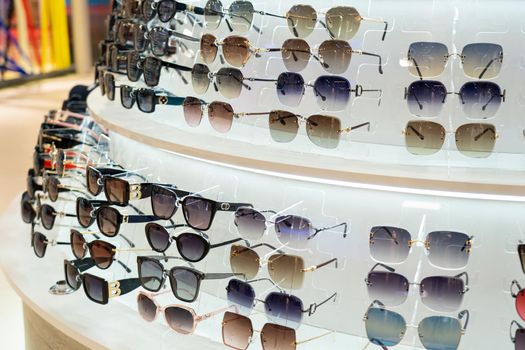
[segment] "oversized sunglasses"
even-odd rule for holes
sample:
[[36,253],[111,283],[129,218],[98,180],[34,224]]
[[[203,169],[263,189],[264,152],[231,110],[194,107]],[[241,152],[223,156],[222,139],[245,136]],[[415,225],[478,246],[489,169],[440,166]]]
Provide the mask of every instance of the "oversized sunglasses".
[[156,91],[152,89],[142,88],[136,88],[126,85],[121,85],[120,88],[121,103],[124,108],[131,109],[136,102],[138,109],[145,113],[154,113],[157,105],[171,105],[178,106],[183,105],[185,99],[183,98],[172,95],[163,91]]
[[[189,15],[190,14],[204,15],[204,9],[200,7],[189,4],[184,3],[173,0],[144,0],[141,4],[141,12],[144,20],[149,21],[153,19],[157,14],[159,20],[164,23],[166,23],[173,19],[176,13],[183,12]],[[191,19],[194,21],[196,19]]]
[[[456,349],[459,345],[462,335],[464,335],[468,325],[469,319],[469,310],[463,310],[458,314],[457,318],[446,316],[433,316],[427,317],[420,321],[417,329],[420,341],[424,348],[429,350],[440,349]],[[370,343],[380,346],[384,349],[399,344],[406,333],[408,326],[403,316],[396,312],[385,309],[381,302],[376,300],[368,308],[363,319],[365,323],[366,332]],[[465,318],[464,325],[460,324],[463,318]]]
[[474,236],[470,236],[464,233],[452,231],[434,231],[427,234],[424,241],[413,240],[410,233],[406,229],[390,226],[376,226],[371,228],[369,239],[369,246],[371,257],[378,261],[389,264],[398,264],[407,260],[412,247],[418,243],[423,244],[426,251],[429,262],[435,266],[446,269],[460,269],[466,266],[472,249]]
[[[418,286],[419,290],[419,294],[424,305],[435,311],[446,312],[450,312],[458,310],[462,303],[464,294],[469,290],[468,283],[468,276],[467,271],[454,276],[431,276],[423,278],[419,283],[412,283],[404,276],[395,272],[395,269],[380,263],[378,263],[372,267],[365,280],[370,299],[375,300],[380,300],[387,306],[397,306],[402,304],[407,300],[410,286]],[[377,271],[376,267],[382,267],[388,271]]]
[[31,235],[31,243],[34,252],[37,257],[42,258],[44,257],[48,246],[65,245],[69,245],[71,242],[66,242],[54,240],[50,240],[43,234],[39,232],[35,231]]
[[[342,234],[344,239],[347,234],[347,223],[340,223],[332,226],[317,228],[313,225],[310,219],[296,215],[288,215],[284,214],[278,215],[272,210],[259,211],[250,207],[241,207],[235,211],[234,223],[237,228],[240,235],[247,240],[259,240],[264,234],[269,224],[274,226],[276,235],[279,241],[288,248],[297,249],[306,249],[310,240],[317,236],[319,233],[342,227]],[[266,218],[267,213],[272,214],[273,222]]]
[[[514,343],[514,349],[517,350],[521,350],[525,349],[525,328],[520,324],[517,321],[513,320],[510,325],[510,338],[512,343]],[[517,327],[516,328],[513,334],[513,326]]]
[[86,187],[89,193],[94,196],[98,195],[103,191],[104,187],[104,178],[107,176],[125,176],[130,175],[137,176],[143,178],[141,175],[135,172],[131,172],[120,167],[108,168],[98,168],[91,166],[87,166],[85,175],[86,183]]
[[420,117],[435,117],[440,114],[446,101],[448,94],[458,95],[462,110],[466,117],[484,119],[495,116],[502,102],[505,102],[506,91],[501,89],[498,85],[492,82],[484,81],[473,81],[465,83],[458,92],[448,92],[443,83],[438,81],[420,80],[412,83],[406,88],[404,97],[407,102],[410,113]]
[[[301,256],[286,254],[272,246],[264,243],[248,247],[240,245],[232,245],[230,251],[230,264],[232,271],[236,274],[242,274],[249,280],[254,279],[258,273],[261,267],[267,265],[269,275],[273,282],[278,286],[285,289],[296,290],[302,288],[305,277],[307,273],[315,271],[323,267],[333,264],[338,267],[337,257],[319,264],[307,267],[304,260]],[[260,258],[255,249],[264,246],[270,248],[274,253],[270,255],[266,261]]]
[[458,56],[461,60],[463,70],[466,76],[476,79],[488,79],[496,77],[500,72],[503,60],[503,49],[501,45],[492,43],[472,43],[465,46],[461,53],[449,53],[447,46],[441,43],[433,42],[413,42],[409,47],[407,56],[408,64],[408,69],[411,74],[421,79],[439,76],[444,70],[450,57]]
[[[186,51],[187,47],[180,39],[192,42],[199,42],[199,39],[194,37],[183,34],[174,30],[172,30],[160,26],[156,26],[148,30],[147,26],[140,24],[136,24],[134,28],[134,48],[139,52],[143,52],[149,48],[154,56],[161,56],[175,54],[179,48],[182,50]],[[174,46],[172,42],[172,38],[176,39],[178,46]]]
[[470,123],[459,126],[455,131],[447,132],[443,125],[430,121],[413,120],[408,122],[404,132],[407,151],[415,155],[431,155],[436,153],[442,149],[444,144],[445,138],[447,133],[454,133],[455,143],[458,151],[465,156],[475,158],[488,158],[493,152],[498,135],[494,125],[485,123]]
[[161,60],[155,57],[143,57],[139,52],[131,52],[127,54],[127,76],[130,81],[135,82],[139,80],[142,74],[144,79],[145,84],[150,87],[154,87],[158,85],[160,80],[161,71],[162,67],[174,69],[179,75],[184,83],[187,84],[187,80],[183,77],[182,72],[191,72],[192,68]]
[[236,310],[235,306],[231,306],[212,311],[202,315],[197,315],[194,309],[183,305],[173,304],[162,307],[158,304],[154,298],[157,295],[165,293],[148,293],[140,291],[137,296],[137,300],[138,312],[145,321],[152,322],[156,319],[159,313],[163,313],[166,321],[170,328],[179,333],[184,334],[193,334],[196,328],[199,323],[224,312],[232,309]]

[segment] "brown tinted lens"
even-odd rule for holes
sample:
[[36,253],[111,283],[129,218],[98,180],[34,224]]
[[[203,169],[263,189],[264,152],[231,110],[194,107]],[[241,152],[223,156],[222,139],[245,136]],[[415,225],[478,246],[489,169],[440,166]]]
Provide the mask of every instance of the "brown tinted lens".
[[243,37],[239,36],[230,36],[226,38],[225,37],[222,47],[224,57],[227,62],[233,66],[238,67],[243,67],[250,57],[250,44],[249,40]]
[[227,346],[235,349],[242,350],[247,349],[250,343],[251,339],[253,335],[253,328],[252,323],[250,319],[244,316],[235,313],[229,312],[225,312],[223,319],[222,325],[222,329],[223,343]]
[[94,211],[94,207],[93,206],[89,200],[85,198],[79,197],[77,201],[76,209],[77,219],[80,225],[85,228],[89,227],[93,222],[92,213]]
[[96,240],[98,241],[93,241],[90,245],[90,253],[92,258],[97,266],[102,269],[105,269],[111,266],[115,252],[114,251],[115,247],[107,242]]
[[206,65],[202,64],[195,64],[192,69],[192,84],[194,91],[198,94],[204,94],[208,90],[210,82],[209,73],[210,73],[209,69]]
[[40,258],[42,258],[45,254],[47,246],[46,242],[47,240],[46,236],[41,233],[37,232],[36,231],[33,235],[33,242],[32,242],[35,255]]
[[210,34],[203,34],[201,38],[200,45],[200,50],[201,56],[203,60],[206,64],[210,64],[215,61],[218,50],[218,47],[216,43],[216,37]]
[[97,223],[100,231],[107,236],[111,237],[116,235],[120,227],[120,217],[119,212],[115,209],[111,207],[104,207],[98,209],[97,216]]
[[428,121],[410,121],[407,125],[405,131],[405,141],[407,149],[410,153],[417,155],[430,155],[439,151],[443,145],[445,137],[445,129],[440,124]]
[[78,270],[72,264],[67,261],[66,260],[64,264],[65,268],[65,275],[66,279],[65,279],[68,286],[77,291],[80,287],[80,282],[79,280],[80,278]]
[[288,39],[283,43],[281,53],[284,65],[290,71],[297,72],[303,70],[307,66],[310,59],[311,53],[310,46],[305,40],[301,39]]
[[47,183],[46,185],[48,194],[51,201],[53,202],[57,201],[58,197],[60,181],[59,182],[58,178],[53,176],[54,177],[50,177],[47,179]]
[[233,108],[230,104],[222,102],[212,102],[208,108],[208,115],[211,126],[217,131],[223,133],[228,132],[231,128],[234,113],[233,112]]
[[306,128],[309,139],[315,144],[320,147],[331,149],[338,147],[339,142],[341,126],[341,122],[338,118],[320,115],[313,115],[308,118]]
[[298,117],[294,114],[286,111],[272,111],[269,116],[269,129],[271,137],[274,141],[283,143],[290,142],[297,136],[299,125],[299,121]]
[[85,257],[86,253],[86,243],[84,238],[82,234],[75,230],[71,230],[70,240],[71,244],[72,251],[74,255],[77,259],[81,259]]
[[183,103],[183,107],[184,115],[186,121],[189,126],[194,127],[199,126],[202,119],[203,112],[202,114],[202,103],[200,99],[193,97],[186,97]]
[[300,38],[304,38],[311,34],[316,25],[317,19],[317,14],[314,8],[308,5],[295,5],[288,11],[286,15],[288,26],[290,30],[294,36]]
[[347,41],[355,36],[359,29],[362,18],[356,9],[352,7],[342,6],[331,8],[326,14],[326,26],[330,34],[333,38]]
[[104,181],[104,187],[107,200],[112,204],[123,205],[127,205],[129,198],[129,185],[127,181],[117,178],[110,177],[106,177]]
[[300,289],[302,286],[304,278],[304,274],[303,270],[305,267],[303,258],[298,256],[283,254],[275,254],[270,257],[268,261],[268,268],[270,277],[276,284],[285,289]]
[[260,261],[258,254],[250,248],[239,245],[232,245],[230,252],[230,262],[232,271],[237,274],[244,274],[243,278],[249,280],[254,279],[258,272],[259,271]]
[[261,332],[261,342],[263,345],[263,350],[296,350],[296,337],[294,329],[271,323],[266,323]]
[[138,296],[137,300],[138,310],[143,319],[149,322],[153,321],[156,317],[157,309],[157,305],[150,298],[145,295],[140,293]]
[[55,215],[56,213],[52,206],[45,204],[41,206],[40,211],[40,216],[42,224],[42,226],[48,230],[50,230],[53,228],[55,220]]
[[90,193],[91,194],[95,196],[99,194],[100,193],[102,188],[98,181],[99,179],[99,172],[94,169],[88,166],[87,171],[86,178],[87,184],[87,188]]
[[477,158],[485,158],[491,155],[494,148],[496,137],[496,131],[494,125],[480,123],[464,124],[458,128],[455,133],[456,145],[459,151],[466,156]]
[[341,74],[345,72],[349,67],[352,55],[352,49],[347,41],[339,40],[326,40],[320,45],[318,51],[319,53],[319,57],[323,64],[325,70],[333,74]]

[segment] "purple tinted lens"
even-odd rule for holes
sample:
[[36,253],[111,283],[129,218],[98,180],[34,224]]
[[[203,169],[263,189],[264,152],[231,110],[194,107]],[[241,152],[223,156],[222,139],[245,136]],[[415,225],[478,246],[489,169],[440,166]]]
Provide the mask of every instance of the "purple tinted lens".
[[467,116],[483,119],[493,117],[500,107],[502,100],[502,94],[501,89],[496,83],[485,81],[466,82],[461,88],[459,93],[464,113]]
[[265,311],[268,318],[274,323],[284,326],[296,329],[300,326],[302,319],[303,311],[303,304],[301,300],[293,295],[277,292],[272,292],[265,298]]
[[369,296],[371,300],[379,300],[387,306],[396,306],[405,302],[407,298],[409,289],[409,282],[405,277],[399,274],[390,272],[374,271],[368,274],[367,283]]
[[137,300],[138,309],[139,313],[146,321],[150,322],[154,320],[156,316],[157,310],[157,305],[149,298],[145,295],[143,294],[139,294]]
[[186,260],[193,262],[197,262],[203,259],[207,255],[209,247],[209,243],[202,237],[196,234],[188,232],[180,234],[177,238],[177,244],[178,250],[181,256]]
[[438,116],[442,109],[447,95],[447,91],[444,85],[440,81],[423,80],[417,81],[410,84],[407,90],[407,102],[410,113],[422,117],[433,117]]
[[40,218],[41,217],[42,226],[48,230],[52,229],[54,225],[55,217],[55,210],[50,206],[46,204],[45,204],[41,206]]
[[515,350],[525,350],[525,329],[517,329],[515,335]]
[[188,310],[184,308],[180,307],[167,307],[164,312],[166,321],[171,328],[177,332],[184,334],[188,334],[192,333],[194,328],[195,322],[193,314]]
[[294,215],[287,215],[283,216],[280,216],[276,218],[274,227],[278,238],[281,243],[286,245],[288,248],[301,249],[305,249],[308,243],[308,239],[313,233],[312,225],[309,219]]
[[164,188],[160,186],[154,185],[152,188],[151,202],[153,214],[162,219],[168,219],[172,217],[176,211],[177,207],[176,202],[177,202],[177,198],[176,194],[172,191],[168,189]]
[[284,72],[279,75],[276,86],[278,98],[280,102],[284,105],[294,107],[298,106],[300,103],[305,90],[305,83],[303,78],[300,74],[291,72]]
[[172,290],[177,298],[183,301],[190,302],[194,301],[196,299],[200,282],[200,281],[196,273],[191,270],[184,268],[175,267],[171,269],[170,274],[170,282]]
[[172,0],[163,0],[158,3],[157,8],[158,16],[161,22],[167,22],[175,15],[176,9],[176,1]]
[[464,267],[467,265],[472,243],[469,236],[463,233],[450,231],[435,231],[428,234],[426,241],[428,246],[428,256],[429,260],[433,265],[444,268],[453,269],[459,269]]
[[77,219],[79,223],[82,227],[87,228],[93,223],[94,219],[91,215],[91,214],[94,210],[94,208],[90,200],[87,199],[82,197],[78,197],[80,198],[77,198],[77,205],[76,209],[77,215]]
[[235,215],[234,222],[241,236],[247,239],[252,240],[257,240],[261,238],[264,233],[266,229],[266,219],[263,214],[251,208],[243,207],[236,210]]
[[188,225],[195,229],[202,230],[208,230],[211,224],[212,219],[214,211],[214,202],[203,198],[195,197],[186,197],[182,203],[183,212]]
[[350,99],[351,87],[350,83],[345,77],[331,76],[324,75],[317,78],[314,84],[314,91],[318,105],[324,110],[331,111],[340,111],[345,109],[348,104]]
[[153,250],[159,252],[163,252],[169,247],[170,243],[170,238],[169,234],[164,227],[156,223],[148,223],[145,228],[146,236],[149,243]]
[[410,248],[409,242],[411,239],[410,233],[406,230],[401,228],[389,226],[376,226],[371,228],[370,233],[370,255],[376,260],[386,263],[392,263],[390,264],[400,263],[406,260],[408,256]]
[[148,22],[153,19],[154,15],[155,17],[155,11],[153,7],[152,9],[152,4],[156,1],[154,0],[143,0],[141,6],[141,10],[144,21]]
[[237,279],[230,280],[226,289],[227,291],[227,299],[230,303],[234,304],[239,307],[240,307],[239,312],[242,314],[249,314],[252,309],[253,309],[255,297],[255,292],[252,286],[247,283]]
[[160,73],[162,65],[162,61],[156,58],[152,57],[146,57],[143,62],[143,67],[144,81],[148,86],[153,87],[157,86],[159,82],[160,77]]
[[95,302],[103,304],[107,304],[107,300],[105,297],[104,291],[106,287],[106,284],[104,280],[98,277],[86,273],[83,277],[83,283],[85,292],[89,299]]
[[47,245],[46,243],[47,239],[46,236],[41,233],[37,232],[36,231],[33,235],[33,241],[32,241],[34,252],[37,257],[42,258],[45,254]]
[[140,256],[137,260],[138,264],[138,273],[139,277],[142,287],[150,291],[156,292],[162,287],[164,280],[164,274],[162,265],[158,262],[154,260],[146,259],[141,259]]
[[465,289],[465,287],[463,279],[457,277],[437,276],[433,276],[422,279],[420,286],[420,295],[424,304],[431,309],[443,312],[450,312],[458,310],[462,302]]

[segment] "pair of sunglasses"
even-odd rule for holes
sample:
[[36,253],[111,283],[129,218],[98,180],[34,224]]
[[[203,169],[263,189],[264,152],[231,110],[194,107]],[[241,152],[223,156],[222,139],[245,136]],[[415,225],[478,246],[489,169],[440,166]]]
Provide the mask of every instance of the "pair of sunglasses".
[[263,327],[261,331],[254,330],[251,320],[248,317],[228,311],[223,315],[222,328],[222,336],[224,345],[231,348],[239,350],[246,350],[252,342],[254,338],[254,332],[260,333],[261,346],[263,350],[296,350],[297,346],[320,338],[333,333],[332,331],[304,340],[298,341],[296,337],[296,333],[295,329],[272,323],[266,323]]
[[[429,350],[442,349],[457,349],[461,339],[467,328],[469,320],[469,314],[468,310],[464,310],[459,313],[457,318],[446,316],[433,316],[427,317],[421,320],[417,328],[420,341],[424,348]],[[364,318],[367,336],[370,342],[383,348],[391,347],[399,344],[406,333],[407,328],[407,324],[403,316],[396,312],[386,310],[382,302],[375,300],[369,307],[365,314]],[[465,318],[464,326],[461,325],[461,319]]]
[[163,186],[171,188],[178,192],[179,194],[188,195],[189,192],[178,190],[176,186],[168,184],[158,184],[146,182],[144,183],[131,183],[124,179],[109,175],[104,177],[103,181],[104,185],[104,191],[108,202],[113,205],[124,206],[128,206],[130,200],[135,200],[149,198],[152,194],[152,188],[155,186]]
[[45,255],[48,246],[65,245],[69,245],[69,242],[65,242],[53,240],[49,240],[45,235],[39,232],[35,231],[31,233],[31,244],[33,248],[35,255],[39,258],[43,258]]
[[154,113],[157,105],[173,105],[178,106],[183,105],[185,99],[180,97],[174,96],[162,90],[160,91],[156,91],[152,89],[142,88],[136,88],[126,85],[121,85],[120,88],[121,104],[125,109],[132,109],[136,101],[136,103],[139,110],[145,113]]
[[398,264],[406,261],[413,246],[418,243],[422,243],[425,248],[429,262],[436,267],[447,269],[461,269],[466,267],[473,245],[474,236],[470,236],[464,233],[452,231],[434,231],[427,234],[424,241],[413,240],[410,233],[406,229],[390,226],[376,226],[371,228],[369,238],[369,248],[371,257],[376,260],[388,264]]
[[[244,275],[246,279],[250,280],[256,277],[261,267],[267,265],[269,275],[272,281],[278,286],[285,289],[296,290],[302,288],[305,277],[307,273],[316,271],[320,268],[327,266],[333,263],[336,269],[338,266],[337,257],[319,264],[307,267],[304,260],[301,256],[286,254],[272,246],[267,244],[258,244],[251,247],[239,245],[232,245],[230,252],[230,265],[233,272],[238,275]],[[269,257],[266,262],[262,260],[255,250],[255,249],[263,246],[267,247],[276,252]]]
[[162,67],[174,69],[182,79],[185,84],[187,84],[187,80],[183,77],[181,72],[191,72],[192,68],[161,60],[158,58],[150,56],[146,58],[137,52],[131,52],[127,54],[127,76],[130,81],[135,82],[139,80],[141,76],[143,76],[145,84],[150,87],[154,87],[158,85],[160,80],[161,71]]
[[173,267],[169,270],[165,270],[163,264],[158,260],[175,259],[181,259],[177,257],[170,257],[162,256],[158,257],[148,256],[138,256],[137,260],[139,279],[142,287],[151,292],[158,292],[164,285],[166,280],[166,276],[168,277],[172,292],[177,299],[187,302],[192,302],[196,300],[199,294],[201,282],[204,280],[209,280],[226,279],[237,275],[233,273],[205,273],[189,267],[179,266]]
[[56,211],[51,205],[47,204],[43,204],[39,207],[38,214],[38,218],[40,218],[43,227],[47,230],[52,230],[55,225],[55,221],[57,217],[63,218],[64,217],[77,217],[76,214],[61,212]]
[[218,202],[210,199],[204,198],[194,194],[189,194],[188,192],[166,187],[162,185],[153,184],[151,188],[151,203],[153,214],[162,219],[168,220],[175,214],[179,207],[181,207],[186,222],[188,226],[194,229],[204,231],[209,230],[217,212],[233,212],[242,207],[249,207],[253,205],[246,203],[224,202]]
[[[273,225],[278,241],[289,248],[296,249],[306,249],[310,240],[316,237],[319,233],[341,227],[343,230],[343,239],[347,234],[347,223],[342,223],[327,227],[315,228],[310,219],[296,215],[277,215],[275,211],[269,210],[261,211],[245,206],[238,208],[235,212],[234,224],[237,228],[240,235],[249,241],[261,239],[266,231],[269,224]],[[273,214],[275,218],[272,222],[264,215],[268,213]]]
[[[468,157],[477,158],[488,158],[493,152],[498,135],[494,125],[485,123],[469,123],[459,126],[453,133],[455,137],[455,143],[459,152]],[[443,125],[430,121],[413,120],[408,122],[404,132],[407,151],[415,155],[431,155],[436,153],[443,148],[444,143],[447,132]]]
[[154,296],[162,293],[153,294],[140,291],[137,296],[137,300],[138,312],[145,321],[152,322],[156,319],[159,313],[163,313],[167,324],[172,329],[178,333],[186,335],[193,334],[196,328],[199,323],[224,312],[236,308],[231,306],[206,313],[198,316],[194,309],[183,305],[173,304],[163,307],[158,304],[154,298]]
[[[380,263],[378,263],[372,267],[365,280],[369,296],[373,300],[380,300],[387,306],[397,306],[402,304],[407,300],[410,286],[414,285],[419,287],[419,293],[422,303],[433,310],[443,312],[450,312],[458,310],[462,303],[464,294],[469,290],[468,283],[468,276],[467,271],[454,276],[431,276],[424,278],[418,283],[412,283],[404,276],[395,272],[395,269]],[[377,271],[376,267],[382,267],[388,271]]]
[[89,193],[94,196],[98,196],[104,189],[104,181],[105,177],[110,176],[116,177],[117,176],[125,176],[130,175],[137,176],[143,179],[141,175],[134,172],[131,172],[120,167],[108,168],[98,168],[91,166],[87,166],[85,174],[86,183],[86,187]]
[[183,12],[187,14],[187,15],[192,14],[203,15],[205,10],[201,7],[195,6],[191,4],[188,4],[173,0],[143,0],[140,6],[142,15],[144,20],[148,22],[152,20],[156,15],[161,22],[166,23],[172,20],[178,12]]
[[130,278],[109,282],[102,278],[88,273],[83,273],[79,267],[74,263],[67,260],[64,260],[65,279],[68,286],[74,290],[78,290],[82,286],[87,297],[93,302],[104,305],[108,303],[109,299],[124,295],[135,290],[140,287],[140,282],[138,278]]
[[475,79],[488,79],[495,78],[500,72],[503,60],[503,49],[501,45],[490,43],[474,43],[465,45],[461,53],[449,53],[447,46],[441,43],[433,42],[413,42],[409,47],[407,57],[409,65],[408,69],[411,74],[421,79],[438,76],[442,74],[450,57],[457,56],[461,59],[462,67],[465,75]]
[[[184,50],[188,48],[180,39],[192,42],[199,42],[199,39],[160,26],[156,26],[148,30],[147,25],[135,24],[134,31],[134,46],[135,50],[142,53],[149,48],[151,53],[158,57],[177,53],[178,48]],[[173,46],[171,42],[171,38],[176,38],[178,46]]]
[[116,209],[107,205],[100,205],[91,216],[96,218],[97,225],[101,233],[109,237],[115,237],[119,232],[120,228],[123,223],[145,223],[154,221],[161,220],[160,218],[154,215],[147,215],[143,214],[133,215],[123,215]]
[[[525,328],[520,324],[517,321],[513,320],[510,325],[510,337],[511,341],[515,344],[514,347],[515,350],[521,350],[525,349]],[[514,337],[513,334],[513,326],[517,326],[514,332]]]
[[[181,257],[185,260],[191,262],[198,262],[204,259],[208,254],[210,250],[232,244],[244,240],[239,238],[222,242],[221,243],[211,244],[207,235],[202,232],[197,233],[189,232],[183,232],[176,236],[171,236],[165,227],[156,223],[148,223],[145,227],[145,232],[147,240],[152,250],[163,254],[171,245],[174,241]],[[179,227],[184,225],[174,225]]]
[[353,54],[372,56],[378,58],[379,62],[379,73],[383,75],[381,60],[381,56],[379,55],[359,50],[353,50],[347,41],[339,40],[327,40],[321,43],[318,49],[318,56],[313,54],[308,43],[302,39],[289,39],[284,42],[281,48],[257,48],[253,46],[247,38],[240,36],[229,36],[219,42],[216,37],[211,34],[204,34],[200,40],[200,49],[201,57],[206,64],[210,64],[214,62],[217,56],[219,50],[219,46],[222,47],[222,56],[231,65],[237,67],[243,67],[249,60],[252,56],[259,57],[261,53],[281,52],[283,62],[286,68],[291,71],[296,72],[303,70],[307,65],[311,57],[318,61],[326,71],[332,74],[340,74],[346,72],[349,66]]
[[467,116],[473,118],[485,119],[494,116],[497,112],[502,102],[505,102],[506,91],[501,89],[498,85],[492,82],[484,81],[473,81],[465,83],[458,92],[447,92],[446,88],[442,82],[429,80],[420,80],[412,83],[405,90],[405,99],[407,102],[410,113],[420,117],[435,117],[440,114],[446,101],[447,95],[453,94],[458,95],[461,103],[463,113]]

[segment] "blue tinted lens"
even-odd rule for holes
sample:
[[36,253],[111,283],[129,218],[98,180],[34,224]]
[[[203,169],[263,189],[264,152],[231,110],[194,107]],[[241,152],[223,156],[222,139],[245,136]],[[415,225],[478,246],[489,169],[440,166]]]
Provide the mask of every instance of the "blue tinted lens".
[[497,84],[490,82],[481,81],[477,82],[468,82],[463,85],[459,92],[463,110],[467,116],[475,118],[480,118],[482,119],[494,116],[500,107],[502,100],[502,93],[500,88]]
[[407,102],[410,113],[422,117],[436,117],[441,111],[446,98],[447,92],[445,87],[441,82],[426,80],[420,80],[422,81],[417,81],[410,84],[407,90]]
[[292,295],[276,292],[272,292],[265,298],[265,309],[267,317],[269,318],[271,322],[284,326],[296,329],[300,326],[302,319],[303,311],[303,304],[300,299]]
[[310,220],[296,215],[286,215],[277,217],[275,221],[275,231],[280,242],[290,248],[303,249],[308,245],[308,239],[312,233],[312,226]]
[[368,338],[373,344],[387,347],[394,346],[400,343],[406,331],[406,322],[400,314],[379,308],[370,308],[368,311],[368,315],[365,326]]
[[317,102],[321,109],[329,111],[340,111],[345,109],[348,104],[350,99],[351,87],[350,83],[345,77],[331,76],[319,76],[314,83],[314,90]]
[[421,342],[426,349],[433,350],[456,350],[459,344],[461,336],[461,326],[459,320],[454,318],[443,316],[434,316],[423,319],[418,326],[418,331]]
[[302,76],[299,74],[291,72],[284,72],[279,75],[276,88],[279,101],[284,105],[294,107],[299,105],[305,90],[304,80]]
[[251,285],[247,283],[237,279],[233,279],[229,281],[227,288],[227,298],[229,302],[234,304],[239,307],[239,313],[247,315],[250,313],[253,307],[255,298],[255,292]]

